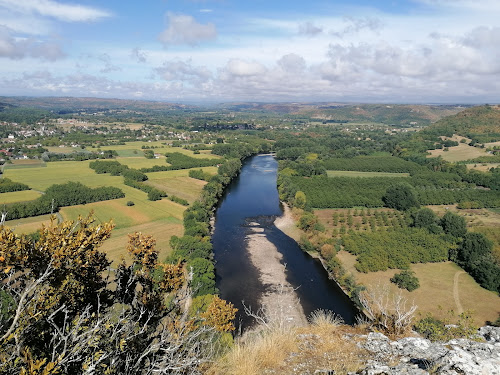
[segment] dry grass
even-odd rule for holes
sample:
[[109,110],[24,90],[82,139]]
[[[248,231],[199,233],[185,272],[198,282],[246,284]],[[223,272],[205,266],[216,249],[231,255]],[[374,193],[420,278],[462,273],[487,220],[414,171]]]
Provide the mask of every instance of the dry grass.
[[297,352],[299,348],[296,341],[296,335],[295,331],[275,330],[246,335],[244,340],[240,339],[222,359],[221,358],[208,373],[212,375],[260,375],[271,369],[280,370],[276,373],[285,374],[283,367],[286,359],[292,352]]
[[428,151],[431,155],[428,157],[434,157],[441,156],[444,160],[448,161],[453,162],[472,159],[482,156],[488,155],[485,149],[483,149],[471,146],[465,143],[461,143],[457,146],[451,147],[450,146],[448,151],[444,151],[444,149],[432,150]]
[[49,225],[50,223],[50,219],[51,215],[49,213],[48,215],[44,215],[22,219],[6,221],[5,225],[13,230],[17,234],[25,234],[34,233],[42,227],[42,224]]
[[251,334],[239,339],[231,350],[213,366],[208,373],[212,375],[232,375],[291,374],[313,374],[319,371],[332,371],[336,374],[345,374],[359,370],[368,358],[366,352],[357,346],[357,341],[361,338],[354,338],[354,334],[365,333],[356,328],[340,324],[338,320],[329,313],[319,313],[311,319],[311,324],[293,330],[285,331],[278,329]]
[[474,164],[466,164],[467,168],[469,169],[473,169],[485,172],[490,170],[492,168],[496,168],[500,166],[500,163],[476,163]]
[[[420,283],[420,287],[412,292],[402,290],[403,295],[418,306],[418,312],[424,314],[428,312],[442,319],[448,317],[448,310],[458,311],[453,294],[454,286],[454,277],[457,272],[462,272],[461,268],[452,262],[442,262],[440,263],[412,264],[411,268],[415,273]],[[458,291],[460,302],[464,310],[472,310],[477,323],[482,325],[487,321],[495,321],[500,311],[500,299],[495,293],[482,288],[467,274],[461,274],[458,283]],[[358,282],[368,287],[387,283],[394,293],[399,290],[395,284],[390,283],[390,278],[400,270],[392,270],[364,273],[359,273],[354,267],[357,257],[341,250],[337,255],[347,270],[353,274]]]
[[159,260],[162,261],[170,254],[171,248],[169,243],[170,239],[173,235],[182,236],[184,229],[182,223],[173,223],[167,220],[163,221],[158,221],[140,224],[126,228],[112,230],[112,237],[105,241],[101,249],[103,252],[107,253],[109,259],[114,262],[120,262],[122,255],[128,262],[130,259],[126,249],[128,242],[128,234],[136,232],[153,235],[156,241],[156,249],[159,253]]

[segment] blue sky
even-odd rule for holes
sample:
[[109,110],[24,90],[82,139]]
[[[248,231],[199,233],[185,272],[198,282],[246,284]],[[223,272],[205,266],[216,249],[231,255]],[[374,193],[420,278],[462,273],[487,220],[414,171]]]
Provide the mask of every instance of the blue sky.
[[0,0],[0,95],[111,97],[182,102],[275,101],[397,102],[414,103],[500,103],[500,0],[490,0],[299,1],[167,0],[127,1],[61,0]]

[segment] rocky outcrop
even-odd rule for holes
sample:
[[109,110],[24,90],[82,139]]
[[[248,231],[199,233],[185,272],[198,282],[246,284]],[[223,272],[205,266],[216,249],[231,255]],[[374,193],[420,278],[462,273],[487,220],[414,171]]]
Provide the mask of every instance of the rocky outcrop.
[[412,375],[437,374],[450,375],[500,375],[500,328],[494,327],[482,327],[478,332],[477,341],[466,339],[456,339],[445,342],[434,342],[418,337],[409,337],[394,341],[380,333],[371,333],[366,335],[366,339],[357,344],[371,353],[371,357],[364,369],[356,373],[363,375],[399,375],[403,374]]

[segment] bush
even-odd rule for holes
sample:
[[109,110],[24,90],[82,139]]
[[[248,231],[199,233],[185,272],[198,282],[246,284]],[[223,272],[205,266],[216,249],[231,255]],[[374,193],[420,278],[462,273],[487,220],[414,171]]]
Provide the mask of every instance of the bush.
[[133,206],[136,204],[132,201],[127,201],[126,205],[129,206]]
[[162,196],[162,195],[160,191],[156,189],[153,189],[148,192],[148,200],[153,201],[161,200]]
[[405,211],[410,209],[414,207],[419,208],[419,203],[414,189],[411,185],[400,183],[389,187],[386,192],[382,199],[387,207],[392,208],[399,210]]
[[474,323],[471,313],[467,311],[459,315],[457,324],[450,324],[453,317],[453,311],[449,311],[449,318],[442,320],[436,318],[428,314],[417,322],[413,328],[424,337],[432,341],[447,341],[458,338],[473,338],[477,332],[477,328]]
[[414,272],[410,270],[404,270],[399,273],[395,274],[390,280],[394,283],[400,288],[402,289],[406,289],[411,292],[412,291],[420,287],[419,282],[417,277],[416,277]]

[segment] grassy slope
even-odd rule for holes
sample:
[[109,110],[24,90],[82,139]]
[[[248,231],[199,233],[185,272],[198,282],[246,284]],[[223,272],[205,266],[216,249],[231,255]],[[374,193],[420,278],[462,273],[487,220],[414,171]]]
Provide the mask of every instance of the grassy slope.
[[[477,107],[472,107],[460,112],[455,115],[444,118],[427,128],[426,131],[443,134],[449,133],[456,134],[463,136],[477,135],[496,134],[495,138],[499,138],[500,132],[500,106],[479,106]],[[494,141],[498,141],[500,139],[494,139]]]

